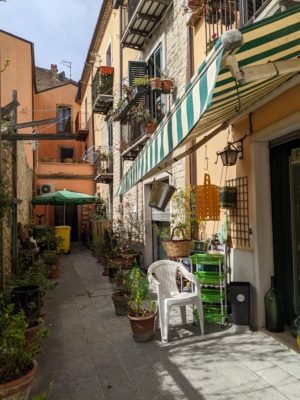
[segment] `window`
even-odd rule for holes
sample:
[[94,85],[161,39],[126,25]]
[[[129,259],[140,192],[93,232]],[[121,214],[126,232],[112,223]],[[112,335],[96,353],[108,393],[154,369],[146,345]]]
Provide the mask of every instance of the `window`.
[[71,108],[69,107],[58,107],[57,113],[58,119],[58,133],[71,133]]
[[[153,54],[149,57],[148,62],[148,73],[150,77],[161,77],[162,75],[162,46],[161,44],[154,50]],[[159,113],[162,107],[161,100],[161,93],[152,92],[150,93],[149,104],[150,114],[160,122],[160,118]]]
[[64,162],[65,159],[73,159],[74,157],[74,149],[71,147],[61,147],[60,150],[60,161],[63,162]]
[[106,52],[106,66],[112,66],[112,54],[111,43],[110,43],[108,48]]
[[111,148],[113,145],[113,126],[112,122],[109,122],[107,128],[108,126],[108,144]]

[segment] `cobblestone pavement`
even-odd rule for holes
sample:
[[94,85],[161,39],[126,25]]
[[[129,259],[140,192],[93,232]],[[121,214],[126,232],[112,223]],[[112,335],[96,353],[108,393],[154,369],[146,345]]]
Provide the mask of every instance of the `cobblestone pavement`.
[[248,332],[239,334],[230,329],[201,336],[198,328],[190,324],[183,327],[176,324],[178,314],[173,314],[169,344],[161,344],[158,330],[153,341],[145,343],[136,343],[131,336],[129,322],[126,317],[116,317],[111,299],[111,287],[107,277],[102,276],[102,268],[86,248],[80,245],[72,247],[72,254],[62,257],[63,270],[56,287],[47,293],[46,304],[47,313],[45,317],[50,333],[43,345],[44,350],[39,359],[39,371],[34,383],[33,394],[38,394],[52,385],[50,400],[168,400],[174,399],[201,400],[269,400],[300,399],[300,356],[284,347],[273,339],[260,332]]

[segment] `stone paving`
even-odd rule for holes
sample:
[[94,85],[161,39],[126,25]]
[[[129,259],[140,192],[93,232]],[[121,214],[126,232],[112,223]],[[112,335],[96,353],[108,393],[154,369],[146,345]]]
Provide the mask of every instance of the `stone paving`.
[[47,313],[45,317],[50,333],[43,346],[44,351],[39,358],[39,371],[34,383],[33,394],[40,393],[52,385],[50,400],[182,400],[269,400],[300,399],[300,356],[261,332],[236,333],[233,328],[208,334],[202,338],[198,328],[190,324],[183,327],[174,324],[177,320],[177,313],[173,314],[169,343],[161,344],[158,330],[153,341],[145,343],[136,343],[132,338],[127,317],[116,317],[111,299],[111,287],[107,277],[102,276],[102,268],[84,246],[73,246],[71,255],[62,256],[63,270],[57,286],[48,293],[46,300]]

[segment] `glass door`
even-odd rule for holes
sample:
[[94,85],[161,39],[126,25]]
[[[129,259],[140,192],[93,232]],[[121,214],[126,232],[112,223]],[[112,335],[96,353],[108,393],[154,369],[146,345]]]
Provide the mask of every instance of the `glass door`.
[[293,290],[294,310],[297,310],[300,305],[300,148],[292,149],[290,163],[290,188],[291,210],[292,244],[293,273]]

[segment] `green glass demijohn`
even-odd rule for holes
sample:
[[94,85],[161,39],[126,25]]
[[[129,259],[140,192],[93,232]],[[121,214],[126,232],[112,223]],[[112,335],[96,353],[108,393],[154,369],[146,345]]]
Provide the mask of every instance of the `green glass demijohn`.
[[273,275],[271,278],[271,287],[265,295],[264,300],[265,304],[266,326],[267,330],[273,332],[280,332],[284,331],[284,314],[283,299],[281,295],[276,288],[275,283],[275,278]]
[[295,337],[297,337],[297,332],[299,332],[300,330],[300,306],[297,311],[297,315],[296,318],[294,318],[290,324],[290,330],[291,334]]

